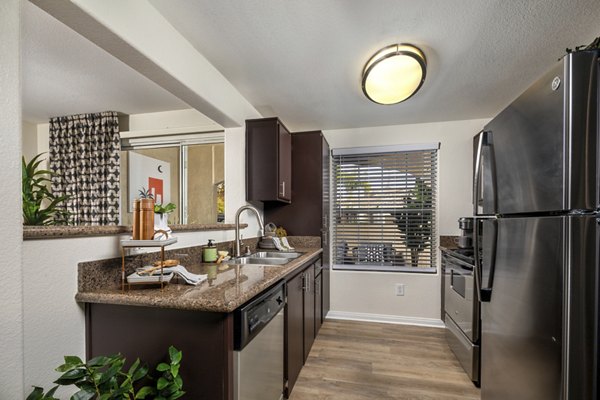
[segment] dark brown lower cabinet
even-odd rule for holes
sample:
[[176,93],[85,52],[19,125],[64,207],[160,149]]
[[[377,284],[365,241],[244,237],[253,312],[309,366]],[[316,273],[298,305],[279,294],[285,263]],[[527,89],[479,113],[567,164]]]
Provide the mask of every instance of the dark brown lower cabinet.
[[300,272],[298,275],[287,281],[287,301],[285,317],[285,337],[284,344],[285,348],[284,377],[286,383],[284,387],[286,397],[288,397],[292,390],[304,363],[304,309],[303,305],[304,289],[304,273]]
[[306,269],[304,273],[305,275],[304,307],[304,356],[303,360],[305,363],[313,344],[315,337],[315,294],[314,290],[315,270],[314,264]]
[[321,259],[307,263],[295,276],[287,280],[287,300],[285,326],[286,339],[285,344],[285,364],[284,379],[286,380],[284,393],[286,397],[290,395],[300,372],[310,352],[322,320],[322,292],[320,287],[315,284],[320,281],[321,273],[317,280],[314,273],[321,267]]
[[323,323],[323,293],[322,289],[323,285],[323,273],[319,271],[316,276],[314,281],[315,295],[315,308],[314,306],[315,314],[315,339]]
[[183,380],[186,399],[202,400],[233,399],[233,315],[225,313],[203,312],[133,306],[86,303],[86,354],[87,360],[99,355],[124,354],[128,364],[133,363],[138,357],[149,365],[154,373],[155,365],[168,359],[168,348],[171,344],[183,352],[183,356],[180,372]]

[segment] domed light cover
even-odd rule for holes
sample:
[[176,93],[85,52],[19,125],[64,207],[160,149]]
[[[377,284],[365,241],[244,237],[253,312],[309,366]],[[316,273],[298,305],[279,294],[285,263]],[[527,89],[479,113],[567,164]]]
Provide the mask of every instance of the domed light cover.
[[426,61],[424,53],[418,48],[409,44],[395,44],[382,49],[369,59],[363,70],[362,79],[362,89],[366,96],[375,103],[386,105],[396,104],[406,100],[415,94],[423,84],[426,74]]

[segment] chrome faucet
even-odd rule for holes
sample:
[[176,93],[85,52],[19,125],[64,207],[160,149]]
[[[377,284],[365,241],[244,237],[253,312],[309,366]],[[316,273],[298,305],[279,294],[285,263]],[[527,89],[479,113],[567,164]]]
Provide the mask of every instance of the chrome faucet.
[[244,205],[237,210],[235,218],[235,252],[234,257],[241,257],[240,242],[240,214],[245,210],[250,210],[254,212],[257,218],[260,225],[260,235],[263,236],[264,234],[264,224],[259,212],[255,207],[248,205]]

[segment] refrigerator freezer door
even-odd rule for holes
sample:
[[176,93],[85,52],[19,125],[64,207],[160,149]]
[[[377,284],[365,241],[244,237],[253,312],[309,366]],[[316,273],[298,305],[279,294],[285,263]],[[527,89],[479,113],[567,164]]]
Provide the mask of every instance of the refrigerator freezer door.
[[561,400],[562,324],[563,314],[562,309],[564,242],[565,217],[542,217],[538,218],[519,218],[501,219],[497,221],[498,235],[491,301],[482,303],[482,331],[481,344],[482,356],[481,365],[482,369],[481,382],[483,400]]
[[564,57],[566,62],[557,64],[487,125],[484,130],[491,133],[495,165],[497,214],[539,213],[566,210],[595,210],[598,203],[596,190],[597,160],[597,126],[596,122],[598,106],[597,82],[598,68],[597,54],[593,52],[577,52]]

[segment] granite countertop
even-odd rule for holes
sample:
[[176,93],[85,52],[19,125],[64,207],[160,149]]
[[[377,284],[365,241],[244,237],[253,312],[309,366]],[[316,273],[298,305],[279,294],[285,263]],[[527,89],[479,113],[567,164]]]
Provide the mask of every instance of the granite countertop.
[[174,277],[162,290],[158,287],[143,288],[133,286],[128,290],[123,291],[119,288],[114,287],[90,287],[80,290],[75,297],[78,302],[142,306],[213,312],[231,312],[272,285],[290,275],[300,267],[308,262],[317,258],[322,252],[322,248],[307,247],[295,249],[304,254],[287,264],[280,266],[257,265],[249,264],[244,265],[205,263],[181,262],[190,272],[198,274],[208,274],[208,279],[199,285],[195,286],[185,284],[181,278]]

